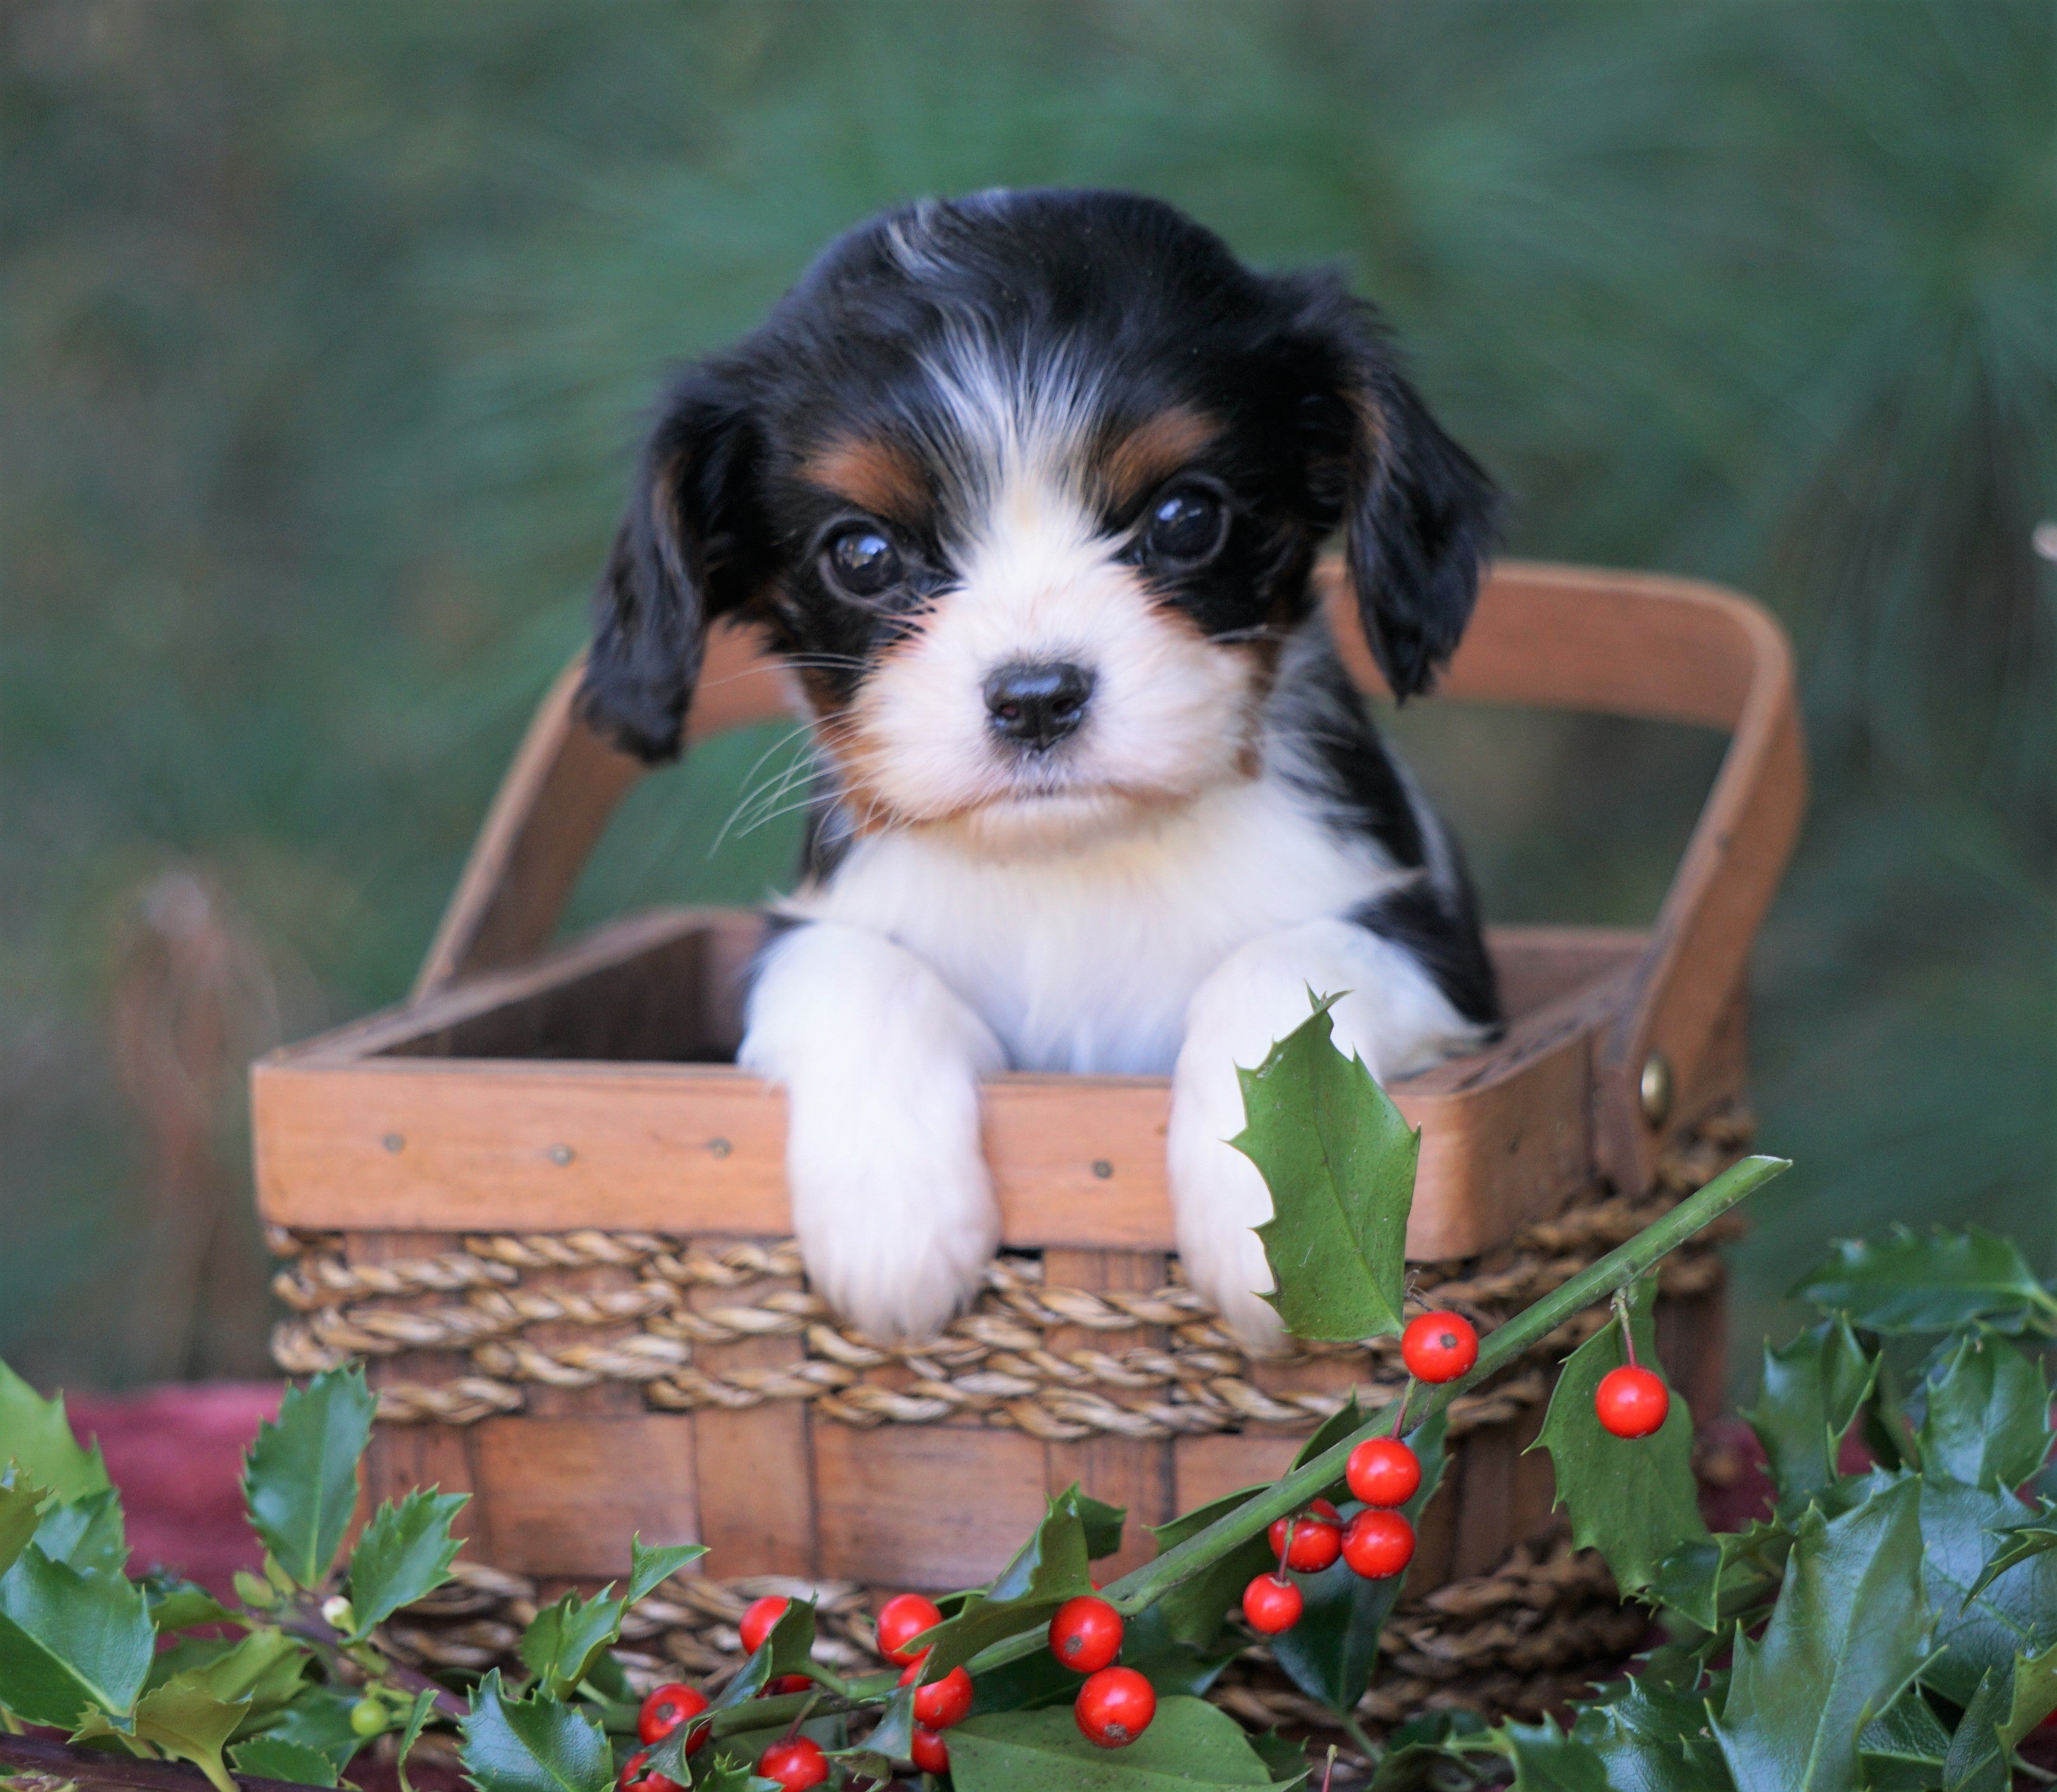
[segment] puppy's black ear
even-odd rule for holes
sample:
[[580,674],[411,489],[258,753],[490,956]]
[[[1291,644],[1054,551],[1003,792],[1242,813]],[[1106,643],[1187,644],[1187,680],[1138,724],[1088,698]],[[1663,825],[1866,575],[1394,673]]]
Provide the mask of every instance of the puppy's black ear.
[[687,374],[667,395],[640,460],[630,500],[593,599],[593,633],[579,701],[581,715],[625,750],[652,763],[677,756],[711,622],[747,602],[767,571],[767,537],[754,489],[757,441],[743,381],[723,370],[704,366]]
[[1347,443],[1335,443],[1343,465],[1340,506],[1346,531],[1346,553],[1367,640],[1393,693],[1399,700],[1425,690],[1458,644],[1474,607],[1482,568],[1493,544],[1500,506],[1495,486],[1469,454],[1445,433],[1395,366],[1381,327],[1369,308],[1331,290],[1326,330],[1340,387],[1318,407]]

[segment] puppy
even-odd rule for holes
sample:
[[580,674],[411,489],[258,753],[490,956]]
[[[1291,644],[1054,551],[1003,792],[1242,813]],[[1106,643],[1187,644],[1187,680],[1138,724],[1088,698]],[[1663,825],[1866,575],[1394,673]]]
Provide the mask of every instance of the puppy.
[[1211,233],[1159,201],[1102,192],[1003,191],[894,211],[834,243],[751,337],[688,371],[666,397],[599,589],[583,702],[589,721],[648,760],[676,754],[712,619],[747,619],[792,668],[811,714],[818,768],[801,878],[756,968],[739,1061],[787,1089],[792,1211],[810,1280],[850,1321],[884,1339],[929,1334],[973,1293],[1000,1234],[980,1133],[979,1079],[1005,1069],[1171,1075],[1168,1164],[1183,1272],[1254,1351],[1281,1344],[1256,1226],[1271,1210],[1257,1170],[1226,1142],[1243,1124],[1237,1075],[1334,992],[1336,1039],[1383,1081],[1488,1038],[1500,1017],[1470,886],[1455,844],[1380,739],[1314,609],[1310,572],[1318,545],[1340,526],[1369,643],[1397,697],[1426,689],[1469,618],[1496,508],[1490,482],[1398,375],[1375,314],[1330,276],[1254,273]]

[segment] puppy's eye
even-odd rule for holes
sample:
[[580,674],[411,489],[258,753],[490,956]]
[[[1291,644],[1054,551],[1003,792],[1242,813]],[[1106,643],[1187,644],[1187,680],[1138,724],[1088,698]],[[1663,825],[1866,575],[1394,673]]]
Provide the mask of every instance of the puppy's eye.
[[1217,495],[1204,488],[1187,486],[1162,494],[1151,510],[1143,540],[1144,549],[1153,558],[1181,566],[1194,567],[1211,558],[1221,548],[1229,520],[1227,506]]
[[902,581],[904,569],[901,555],[890,540],[875,526],[859,525],[839,532],[827,545],[822,557],[829,580],[846,596],[869,600],[882,595]]

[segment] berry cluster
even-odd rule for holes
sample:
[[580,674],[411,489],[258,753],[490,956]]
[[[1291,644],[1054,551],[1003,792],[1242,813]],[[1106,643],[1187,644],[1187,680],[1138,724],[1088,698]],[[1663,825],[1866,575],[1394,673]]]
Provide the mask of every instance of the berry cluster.
[[[1413,1449],[1395,1435],[1365,1440],[1353,1450],[1346,1466],[1346,1485],[1361,1509],[1346,1519],[1329,1501],[1317,1499],[1303,1513],[1274,1521],[1268,1536],[1278,1567],[1253,1579],[1243,1592],[1243,1613],[1252,1629],[1262,1636],[1277,1636],[1297,1624],[1304,1612],[1304,1595],[1288,1573],[1320,1573],[1341,1559],[1360,1577],[1383,1580],[1403,1572],[1414,1556],[1416,1541],[1413,1525],[1400,1508],[1413,1499],[1421,1487],[1423,1468]],[[1421,1315],[1407,1327],[1402,1336],[1402,1358],[1414,1380],[1431,1384],[1451,1381],[1469,1371],[1477,1360],[1477,1336],[1470,1323],[1453,1312]]]
[[[1424,1472],[1417,1453],[1397,1435],[1370,1438],[1355,1446],[1346,1462],[1345,1482],[1358,1509],[1348,1517],[1326,1498],[1271,1523],[1267,1537],[1278,1565],[1250,1581],[1241,1601],[1246,1622],[1261,1636],[1290,1630],[1304,1614],[1304,1594],[1292,1575],[1321,1574],[1340,1560],[1361,1578],[1385,1580],[1404,1572],[1416,1552],[1416,1533],[1402,1509],[1420,1493]],[[1078,1729],[1102,1748],[1125,1747],[1146,1732],[1155,1714],[1156,1693],[1144,1674],[1120,1664],[1125,1621],[1114,1604],[1095,1594],[1073,1597],[1060,1607],[1048,1625],[1048,1644],[1058,1662],[1084,1677],[1073,1704]],[[943,1733],[970,1715],[975,1689],[965,1667],[923,1683],[929,1651],[918,1640],[944,1620],[939,1607],[919,1594],[903,1593],[886,1602],[877,1619],[878,1650],[902,1670],[899,1684],[914,1687],[911,1762],[923,1774],[947,1774],[950,1754]],[[1478,1360],[1478,1335],[1470,1323],[1453,1312],[1431,1312],[1411,1321],[1402,1335],[1401,1355],[1412,1380],[1401,1402],[1397,1434],[1415,1383],[1444,1384],[1468,1374]],[[1637,1363],[1624,1311],[1617,1302],[1627,1362],[1601,1380],[1595,1399],[1599,1422],[1619,1438],[1648,1437],[1666,1422],[1670,1397],[1661,1378]],[[650,1748],[707,1710],[707,1698],[690,1686],[670,1683],[652,1691],[639,1711],[640,1749],[623,1766],[620,1792],[684,1792],[672,1781],[647,1770]],[[809,1738],[791,1732],[762,1751],[755,1772],[791,1792],[824,1784],[831,1770],[822,1748]],[[753,1654],[763,1646],[791,1602],[773,1595],[751,1604],[738,1627],[744,1648]],[[760,1695],[802,1691],[813,1683],[807,1675],[775,1676]],[[703,1720],[688,1735],[688,1755],[705,1744],[710,1726]]]

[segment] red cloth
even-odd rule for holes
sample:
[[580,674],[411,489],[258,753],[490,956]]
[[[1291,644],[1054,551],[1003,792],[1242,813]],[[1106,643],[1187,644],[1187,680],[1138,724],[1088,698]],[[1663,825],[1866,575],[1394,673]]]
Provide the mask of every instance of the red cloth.
[[65,1405],[74,1430],[84,1441],[97,1438],[126,1512],[132,1573],[161,1565],[179,1570],[219,1595],[228,1596],[235,1570],[259,1567],[262,1554],[245,1520],[240,1485],[242,1459],[261,1422],[276,1416],[282,1387],[271,1382],[164,1386],[133,1394],[68,1394]]

